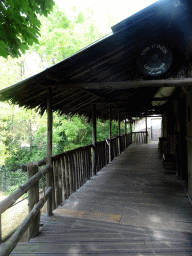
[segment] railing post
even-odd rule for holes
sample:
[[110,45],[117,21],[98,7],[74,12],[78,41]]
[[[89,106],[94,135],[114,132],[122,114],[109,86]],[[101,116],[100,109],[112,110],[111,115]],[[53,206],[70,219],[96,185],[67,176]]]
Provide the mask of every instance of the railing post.
[[[52,124],[53,120],[52,111],[52,88],[48,88],[47,95],[47,164],[52,163]],[[47,216],[51,216],[52,214],[52,207],[54,195],[52,191],[52,195],[50,195],[47,201]],[[53,171],[50,171],[47,175],[47,180],[46,182],[47,188],[51,186],[53,189]]]
[[97,156],[96,145],[97,141],[96,134],[96,106],[97,105],[93,104],[92,112],[92,116],[93,130],[93,156],[92,167],[92,171],[93,175],[96,175],[96,170]]
[[[28,198],[29,214],[33,208],[35,204],[39,202],[39,181],[37,181],[28,191]],[[29,227],[29,231],[28,235],[29,235],[28,239],[32,238],[38,235],[39,231],[40,213],[40,211],[35,218],[33,220],[30,226]],[[33,176],[38,172],[38,166],[36,165],[32,162],[32,163],[27,164],[27,168],[28,178],[29,179]]]

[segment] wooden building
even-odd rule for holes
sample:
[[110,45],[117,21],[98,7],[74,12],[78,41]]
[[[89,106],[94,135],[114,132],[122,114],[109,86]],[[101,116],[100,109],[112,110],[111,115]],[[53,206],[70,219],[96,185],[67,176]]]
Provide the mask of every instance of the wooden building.
[[[99,118],[106,120],[110,119],[119,120],[130,120],[134,117],[141,117],[150,116],[155,114],[162,115],[162,139],[160,143],[162,153],[174,155],[176,162],[176,176],[186,181],[188,192],[192,197],[192,68],[192,4],[190,0],[160,0],[117,24],[112,27],[112,33],[65,60],[27,79],[0,91],[0,102],[9,100],[13,103],[25,108],[36,109],[42,114],[47,110],[49,123],[48,134],[51,135],[52,110],[61,114],[75,114],[84,115],[93,121]],[[48,141],[48,162],[51,162],[51,136]],[[96,143],[96,137],[94,133],[94,143]]]

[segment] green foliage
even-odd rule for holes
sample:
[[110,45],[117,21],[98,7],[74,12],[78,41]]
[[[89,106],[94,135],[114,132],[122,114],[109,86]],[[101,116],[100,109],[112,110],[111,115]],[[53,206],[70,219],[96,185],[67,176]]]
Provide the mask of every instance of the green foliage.
[[100,33],[94,23],[92,16],[92,10],[88,9],[84,11],[79,11],[75,8],[72,8],[72,12],[71,16],[62,10],[60,10],[58,6],[55,6],[53,10],[49,15],[48,18],[41,17],[40,20],[42,25],[40,30],[39,45],[33,45],[32,50],[37,52],[41,59],[44,67],[45,65],[49,66],[54,64],[65,59],[100,38],[107,33]]
[[[45,18],[52,8],[53,4],[53,0],[32,0],[28,1],[24,0],[19,1],[13,0],[4,0],[0,2],[0,19],[1,23],[0,32],[0,60],[0,89],[4,88],[43,70],[49,66],[70,56],[108,33],[108,20],[101,26],[97,26],[93,17],[93,11],[90,9],[82,10],[72,9],[71,13],[67,13],[55,6],[49,16]],[[47,125],[46,116],[40,117],[37,113],[19,108],[6,103],[0,103],[1,112],[0,119],[0,189],[4,189],[6,184],[7,191],[12,191],[16,189],[15,184],[18,186],[24,184],[27,175],[21,171],[22,164],[43,159],[46,155],[47,133]],[[88,145],[92,143],[92,124],[87,122],[86,117],[74,116],[60,116],[54,113],[53,134],[53,155],[79,147]],[[108,129],[109,123],[98,120],[97,127],[97,140],[100,141],[108,138]],[[112,122],[112,135],[116,136],[118,132],[118,127],[117,122]],[[37,42],[37,35],[38,37],[39,45],[32,43]],[[28,49],[27,54],[22,54]],[[110,23],[112,18],[108,16]],[[32,62],[32,70],[30,67]]]
[[25,171],[25,173],[20,169],[19,169],[16,171],[11,171],[7,168],[4,166],[2,166],[0,170],[0,190],[9,193],[9,194],[13,192],[20,186],[24,184],[27,180],[27,174]]
[[1,24],[0,31],[0,56],[7,58],[10,54],[10,56],[15,57],[21,56],[21,52],[25,53],[33,43],[38,43],[39,29],[41,24],[37,14],[47,16],[50,11],[51,11],[54,4],[54,0],[32,0],[28,1],[24,0],[2,0],[0,3],[0,20]]

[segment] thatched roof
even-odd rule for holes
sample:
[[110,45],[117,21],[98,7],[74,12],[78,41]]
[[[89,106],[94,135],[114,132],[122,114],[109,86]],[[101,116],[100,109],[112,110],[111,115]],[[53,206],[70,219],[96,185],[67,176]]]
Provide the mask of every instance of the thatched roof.
[[[53,110],[63,114],[77,114],[84,115],[91,119],[92,111],[92,104],[97,104],[97,116],[104,119],[108,119],[110,106],[112,108],[113,118],[117,119],[119,110],[122,119],[143,114],[160,113],[164,111],[165,105],[153,107],[152,101],[158,101],[156,94],[161,87],[170,86],[180,86],[181,83],[189,85],[190,79],[178,79],[179,72],[186,62],[186,55],[188,59],[192,53],[192,48],[190,45],[191,9],[186,0],[180,1],[167,1],[161,0],[112,27],[112,33],[106,37],[93,44],[74,55],[49,68],[38,74],[5,89],[0,92],[0,101],[4,101],[11,100],[12,103],[32,109],[37,109],[42,113],[46,110],[47,94],[47,88],[52,86],[53,92]],[[173,58],[172,64],[168,71],[161,75],[155,77],[143,74],[139,69],[137,62],[141,52],[144,48],[152,44],[166,45],[171,50]]]

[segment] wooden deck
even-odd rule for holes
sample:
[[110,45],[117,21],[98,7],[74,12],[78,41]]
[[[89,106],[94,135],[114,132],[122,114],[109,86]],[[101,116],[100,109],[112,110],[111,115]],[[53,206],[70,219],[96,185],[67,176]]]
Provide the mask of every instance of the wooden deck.
[[159,158],[157,144],[130,145],[131,146],[111,163],[105,167],[94,177],[76,192],[69,197],[62,205],[54,211],[54,216],[50,217],[42,216],[41,218],[43,226],[40,235],[35,238],[31,239],[29,243],[19,243],[11,255],[107,255],[176,255],[180,256],[187,255],[192,255],[192,207],[182,182],[173,175],[164,173],[162,162]]

